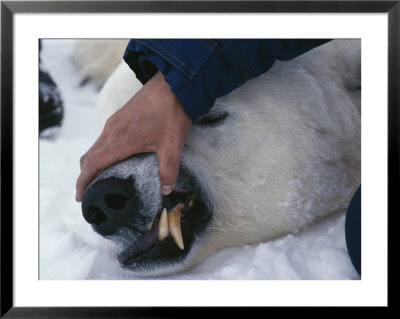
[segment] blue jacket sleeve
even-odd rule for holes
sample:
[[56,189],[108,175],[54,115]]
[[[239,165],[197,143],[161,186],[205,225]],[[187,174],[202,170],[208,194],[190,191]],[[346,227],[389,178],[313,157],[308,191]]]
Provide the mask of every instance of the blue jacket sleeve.
[[186,112],[193,121],[206,113],[213,105],[216,99],[229,93],[249,80],[267,71],[273,65],[276,60],[290,60],[330,40],[323,39],[315,40],[259,40],[247,39],[243,40],[221,39],[206,40],[202,39],[137,39],[129,42],[124,55],[124,60],[135,73],[137,78],[144,84],[158,71],[163,74],[172,91],[176,94]]

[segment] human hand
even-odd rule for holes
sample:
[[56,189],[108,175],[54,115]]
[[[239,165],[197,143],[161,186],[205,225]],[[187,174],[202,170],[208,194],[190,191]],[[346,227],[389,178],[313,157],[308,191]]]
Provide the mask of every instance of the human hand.
[[118,161],[122,160],[138,153],[147,152],[152,152],[157,154],[159,162],[159,172],[161,183],[161,193],[166,196],[171,192],[176,181],[182,152],[192,121],[185,112],[176,96],[171,90],[163,75],[159,72],[150,80],[120,109],[108,119],[102,133],[94,144],[80,159],[81,172],[76,183],[76,201],[81,202],[86,188],[95,177],[99,171]]

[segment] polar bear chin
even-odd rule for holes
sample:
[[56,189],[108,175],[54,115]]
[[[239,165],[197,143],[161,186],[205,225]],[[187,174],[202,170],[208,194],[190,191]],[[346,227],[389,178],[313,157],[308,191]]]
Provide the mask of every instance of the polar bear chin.
[[[155,262],[151,267],[131,267],[137,274],[146,275],[162,274],[185,270],[202,260],[216,250],[225,246],[253,244],[267,241],[302,230],[317,220],[334,213],[345,211],[352,196],[360,183],[360,40],[334,40],[291,61],[277,63],[266,73],[248,82],[228,95],[217,100],[212,111],[224,115],[222,120],[211,124],[201,120],[193,124],[182,158],[182,165],[189,169],[204,193],[204,200],[212,215],[201,235],[197,236],[186,255],[172,263]],[[98,131],[101,131],[107,118],[122,106],[141,86],[128,66],[123,61],[104,85],[98,103]],[[160,186],[156,175],[154,185]],[[128,168],[123,170],[125,174],[131,174]],[[155,164],[152,175],[158,171]],[[149,161],[144,156],[141,161]],[[147,176],[139,176],[145,180]]]

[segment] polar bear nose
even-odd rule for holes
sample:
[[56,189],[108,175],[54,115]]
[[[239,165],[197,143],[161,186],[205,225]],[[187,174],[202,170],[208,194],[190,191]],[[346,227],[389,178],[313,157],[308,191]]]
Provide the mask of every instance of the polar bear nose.
[[96,231],[102,235],[109,235],[115,232],[121,227],[127,224],[128,221],[134,213],[138,211],[138,200],[134,188],[134,184],[132,179],[121,179],[114,177],[107,178],[96,181],[86,190],[82,203],[82,211],[84,219],[89,223],[95,227]]

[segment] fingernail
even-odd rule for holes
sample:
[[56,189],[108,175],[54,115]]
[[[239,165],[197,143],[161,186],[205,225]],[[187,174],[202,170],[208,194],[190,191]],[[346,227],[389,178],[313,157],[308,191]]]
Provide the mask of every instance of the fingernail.
[[75,197],[76,202],[80,202],[78,194],[76,194]]
[[169,195],[172,191],[175,185],[162,185],[161,188],[161,193],[164,197],[165,196]]

